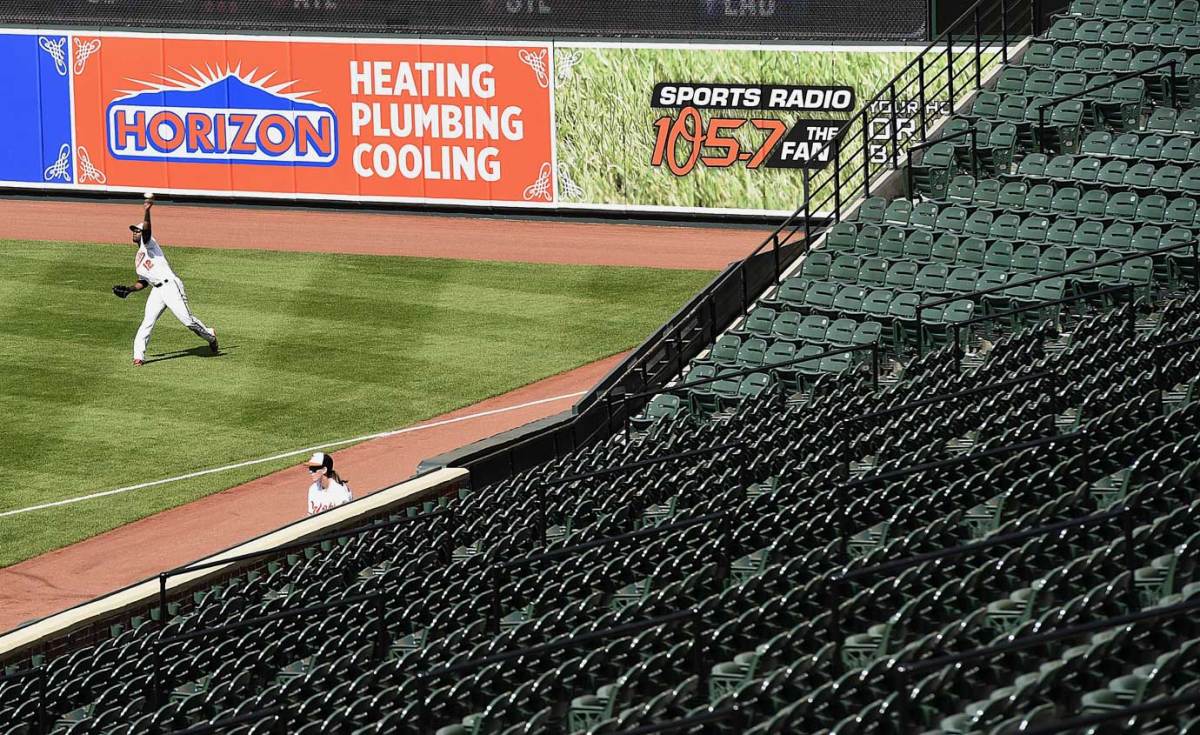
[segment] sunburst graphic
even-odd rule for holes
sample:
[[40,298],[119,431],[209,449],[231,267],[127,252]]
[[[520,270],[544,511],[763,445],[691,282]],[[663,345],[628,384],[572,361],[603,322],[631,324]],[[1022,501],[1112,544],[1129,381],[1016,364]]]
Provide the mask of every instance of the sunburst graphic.
[[319,90],[301,91],[289,91],[298,82],[294,81],[271,83],[278,72],[272,71],[259,75],[258,66],[244,73],[241,64],[232,67],[228,65],[215,67],[206,64],[203,70],[193,65],[189,71],[175,67],[170,68],[171,76],[156,74],[152,76],[159,81],[151,81],[127,77],[125,80],[141,87],[134,89],[121,89],[115,90],[122,95],[131,96],[148,92],[173,91],[198,91],[229,78],[234,77],[247,84],[279,97],[290,99],[294,101],[307,101],[310,96],[319,93]]

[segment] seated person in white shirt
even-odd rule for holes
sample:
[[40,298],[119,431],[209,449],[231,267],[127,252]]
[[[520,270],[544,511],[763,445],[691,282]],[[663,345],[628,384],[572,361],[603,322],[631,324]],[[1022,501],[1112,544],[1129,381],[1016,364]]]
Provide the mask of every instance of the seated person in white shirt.
[[312,455],[306,464],[308,470],[313,479],[308,491],[308,500],[307,513],[311,516],[349,502],[353,499],[348,483],[333,470],[333,458],[329,454],[318,452]]

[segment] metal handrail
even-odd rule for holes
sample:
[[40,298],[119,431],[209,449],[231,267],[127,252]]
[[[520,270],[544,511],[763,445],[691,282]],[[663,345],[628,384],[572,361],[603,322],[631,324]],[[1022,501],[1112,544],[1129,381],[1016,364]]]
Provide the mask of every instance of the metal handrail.
[[[953,344],[955,356],[961,356],[963,352],[960,334],[962,330],[975,324],[994,320],[1018,314],[1110,294],[1124,292],[1128,293],[1128,303],[1132,305],[1136,298],[1136,286],[1130,282],[1052,300],[1040,301],[1011,309],[984,315],[960,322],[945,323],[953,328]],[[1137,316],[1137,309],[1130,308],[1128,325],[1131,335],[1136,330]]]
[[934,396],[893,407],[876,411],[846,419],[846,421],[855,422],[867,421],[894,414],[903,412],[946,401],[982,394],[1044,379],[1055,377],[1055,373],[1049,372],[1040,372],[1029,375],[1011,379],[975,388]]
[[1049,99],[1038,108],[1039,149],[1045,152],[1043,132],[1045,128],[1045,113],[1047,108],[1056,106],[1065,102],[1089,95],[1094,92],[1113,86],[1123,81],[1147,75],[1154,71],[1167,67],[1171,67],[1171,100],[1173,108],[1177,107],[1178,101],[1175,81],[1177,77],[1178,63],[1175,59],[1144,69],[1121,73],[1110,80],[1071,94]]
[[917,323],[919,351],[923,352],[923,327],[922,312],[927,309],[962,300],[975,300],[979,297],[1001,292],[1017,286],[1026,286],[1057,278],[1092,271],[1102,267],[1124,263],[1130,261],[1169,253],[1185,248],[1191,248],[1194,267],[1194,278],[1196,287],[1200,290],[1200,240],[1193,240],[1151,250],[1139,252],[1070,268],[1059,272],[1032,277],[1024,277],[1012,282],[967,293],[921,303],[916,307],[915,319]]
[[[1046,632],[1017,638],[1006,642],[974,649],[912,664],[898,663],[889,674],[899,699],[899,719],[902,726],[909,726],[912,703],[910,681],[923,673],[981,658],[985,658],[1068,639],[1132,623],[1171,617],[1200,609],[1200,597],[1170,606],[1146,609],[1118,616],[1093,621]],[[1047,724],[1043,727],[1031,729],[1025,732],[1045,734],[1119,718],[1133,713],[1174,706],[1174,703],[1157,707],[1147,707],[1143,710],[1132,704],[1127,710],[1104,714],[1104,719],[1079,718]],[[1128,554],[1130,541],[1126,540]],[[1200,700],[1200,695],[1190,698]]]

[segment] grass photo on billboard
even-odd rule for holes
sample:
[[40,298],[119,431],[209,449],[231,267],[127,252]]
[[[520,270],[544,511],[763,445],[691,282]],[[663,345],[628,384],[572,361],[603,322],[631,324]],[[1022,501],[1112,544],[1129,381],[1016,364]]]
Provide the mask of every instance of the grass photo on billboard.
[[[130,344],[143,312],[142,294],[118,301],[108,287],[131,280],[131,246],[0,241],[7,268],[0,274],[0,389],[0,474],[11,479],[0,491],[1,512],[413,424],[630,348],[642,340],[712,278],[711,272],[446,260],[397,257],[171,248],[171,263],[186,284],[194,313],[219,331],[224,354],[210,358],[206,345],[167,314],[157,324],[144,368],[131,367]],[[0,567],[52,550],[299,462],[293,458],[75,504],[0,518]],[[303,515],[303,488],[297,488],[297,518]]]

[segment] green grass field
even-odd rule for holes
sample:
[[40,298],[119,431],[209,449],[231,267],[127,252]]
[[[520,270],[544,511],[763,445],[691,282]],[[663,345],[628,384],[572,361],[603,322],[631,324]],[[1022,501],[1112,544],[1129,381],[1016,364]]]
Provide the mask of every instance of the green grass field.
[[[1,512],[414,423],[615,353],[637,344],[712,277],[709,272],[472,262],[428,259],[171,248],[171,264],[185,282],[194,313],[219,332],[223,354],[215,357],[168,312],[158,322],[144,368],[131,367],[131,340],[143,313],[144,293],[119,301],[109,291],[111,284],[132,282],[132,246],[0,241],[5,267],[0,273],[0,434]],[[51,509],[0,518],[0,567],[54,549],[295,463],[288,460]]]

